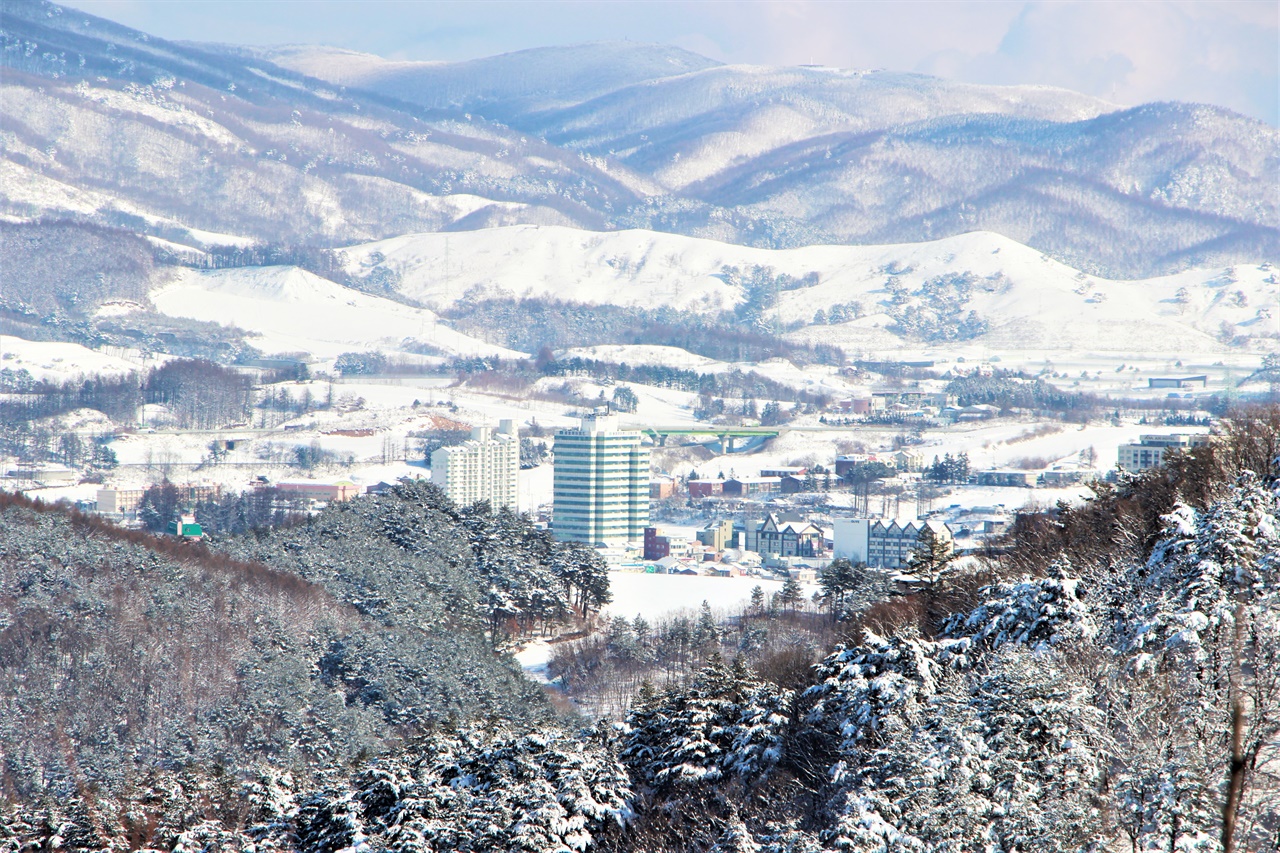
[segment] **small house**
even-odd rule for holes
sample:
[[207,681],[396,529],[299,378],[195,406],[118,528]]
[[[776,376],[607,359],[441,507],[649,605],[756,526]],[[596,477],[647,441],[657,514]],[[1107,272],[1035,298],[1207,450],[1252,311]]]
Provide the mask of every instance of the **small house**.
[[193,514],[184,514],[180,518],[170,522],[167,528],[168,534],[182,539],[197,540],[205,538],[201,525],[197,524]]
[[745,477],[726,480],[723,484],[723,493],[728,496],[744,497],[751,497],[781,493],[781,477]]

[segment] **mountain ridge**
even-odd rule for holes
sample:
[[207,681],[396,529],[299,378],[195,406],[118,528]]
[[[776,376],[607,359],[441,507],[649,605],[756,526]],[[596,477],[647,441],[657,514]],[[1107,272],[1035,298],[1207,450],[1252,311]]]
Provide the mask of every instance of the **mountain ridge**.
[[[10,219],[66,218],[120,227],[203,250],[213,240],[336,246],[418,232],[543,223],[601,230],[643,228],[763,247],[924,241],[978,229],[1000,232],[1093,274],[1136,279],[1187,268],[1280,258],[1280,131],[1219,108],[1174,103],[1125,108],[1047,87],[984,87],[895,72],[722,65],[679,49],[630,43],[609,76],[597,72],[619,48],[611,44],[536,49],[461,63],[400,64],[357,55],[385,84],[364,88],[323,80],[289,68],[318,49],[254,49],[169,42],[48,3],[28,2],[5,5],[0,127],[0,214]],[[410,104],[395,87],[422,75],[449,84]]]

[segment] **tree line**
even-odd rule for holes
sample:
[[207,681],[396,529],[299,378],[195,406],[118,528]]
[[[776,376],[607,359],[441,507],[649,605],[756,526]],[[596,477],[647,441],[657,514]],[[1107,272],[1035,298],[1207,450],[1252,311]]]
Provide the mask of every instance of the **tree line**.
[[641,344],[677,347],[713,359],[732,362],[757,362],[780,356],[799,364],[818,363],[840,365],[846,360],[840,348],[827,344],[808,345],[786,341],[768,324],[746,324],[736,312],[703,313],[664,306],[653,308],[570,302],[548,298],[485,297],[478,294],[468,295],[440,313],[460,331],[499,345],[528,352],[538,352],[542,348],[559,349],[606,344]]
[[39,420],[60,416],[78,409],[93,409],[103,413],[116,424],[130,425],[138,422],[140,407],[145,404],[165,405],[178,427],[190,429],[209,429],[248,418],[254,384],[251,377],[234,369],[199,359],[174,359],[143,374],[103,375],[60,382],[34,381],[23,370],[2,378],[13,391],[0,401],[0,424],[10,429]]

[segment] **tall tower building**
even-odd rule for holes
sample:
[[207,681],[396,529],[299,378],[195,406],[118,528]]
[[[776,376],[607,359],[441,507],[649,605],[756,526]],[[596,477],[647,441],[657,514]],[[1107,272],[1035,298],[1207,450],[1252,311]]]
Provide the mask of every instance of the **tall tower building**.
[[616,417],[604,415],[589,415],[582,418],[581,427],[557,432],[554,438],[553,527],[556,539],[594,544],[609,544],[642,540],[649,517],[649,450],[641,445],[641,434],[635,430],[620,431]]
[[496,433],[490,427],[474,427],[471,432],[471,439],[458,446],[439,448],[431,454],[431,481],[442,489],[454,502],[463,506],[487,499],[495,509],[506,506],[515,511],[518,507],[519,435],[513,420],[501,420]]

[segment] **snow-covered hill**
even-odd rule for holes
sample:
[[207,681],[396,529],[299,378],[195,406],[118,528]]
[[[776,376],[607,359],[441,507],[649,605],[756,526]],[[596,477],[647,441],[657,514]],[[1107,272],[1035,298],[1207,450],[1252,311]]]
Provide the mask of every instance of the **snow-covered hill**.
[[139,353],[120,350],[114,354],[71,343],[44,341],[33,341],[7,335],[0,335],[0,368],[16,372],[24,370],[36,380],[56,383],[96,376],[118,376],[142,371],[155,364],[140,357]]
[[604,219],[592,208],[606,203],[624,210],[636,202],[634,192],[574,153],[458,111],[421,118],[382,98],[339,93],[335,86],[249,56],[168,42],[50,2],[5,3],[0,58],[4,68],[0,99],[0,213],[25,219],[74,215],[199,247],[228,240],[201,240],[204,232],[295,244],[380,237],[411,230],[482,226],[494,222],[564,222],[600,226]]
[[[1266,347],[1280,335],[1277,273],[1270,264],[1245,264],[1190,271],[1154,279],[1113,280],[1090,276],[997,234],[978,232],[926,243],[873,246],[816,246],[787,250],[767,250],[649,231],[596,233],[567,228],[518,226],[462,233],[410,235],[344,249],[350,272],[360,275],[381,267],[399,279],[401,293],[436,307],[450,306],[465,297],[548,297],[573,302],[673,308],[702,314],[730,310],[745,299],[743,288],[726,269],[759,267],[818,283],[778,292],[769,316],[801,337],[856,348],[923,346],[904,326],[907,318],[934,310],[927,284],[960,276],[968,282],[963,312],[975,311],[988,330],[967,340],[940,343],[939,348],[1034,349],[1060,350],[1084,347],[1111,352],[1224,350],[1243,335]],[[855,303],[848,311],[858,317],[814,324],[814,314]],[[962,318],[936,317],[941,325]]]
[[249,341],[266,353],[305,352],[329,360],[344,352],[369,350],[400,351],[408,339],[425,343],[444,352],[463,355],[500,355],[510,357],[519,353],[477,341],[440,324],[434,313],[349,289],[295,267],[263,267],[208,271],[185,270],[172,282],[151,295],[158,311],[171,316],[205,320],[238,327],[252,334]]
[[[860,243],[917,241],[980,229],[997,231],[1089,271],[1130,277],[1274,252],[1280,220],[1280,136],[1275,129],[1218,108],[1182,104],[1156,104],[1130,109],[1068,91],[1040,86],[977,86],[914,74],[807,67],[698,66],[667,47],[621,45],[617,72],[598,74],[599,44],[531,51],[469,63],[393,63],[370,57],[330,59],[325,49],[296,48],[266,54],[284,65],[343,84],[435,108],[455,103],[576,152],[610,172],[652,181],[645,206],[629,210],[618,222],[773,247],[830,242]],[[589,84],[519,88],[507,76],[518,67],[540,82],[553,55],[564,69],[578,67]]]
[[256,56],[301,73],[347,87],[364,89],[433,109],[460,109],[504,121],[514,116],[574,105],[631,85],[716,67],[720,63],[680,48],[631,42],[601,42],[558,47],[529,49],[503,55],[456,62],[398,61],[327,46],[292,45],[274,48],[230,48],[242,54]]

